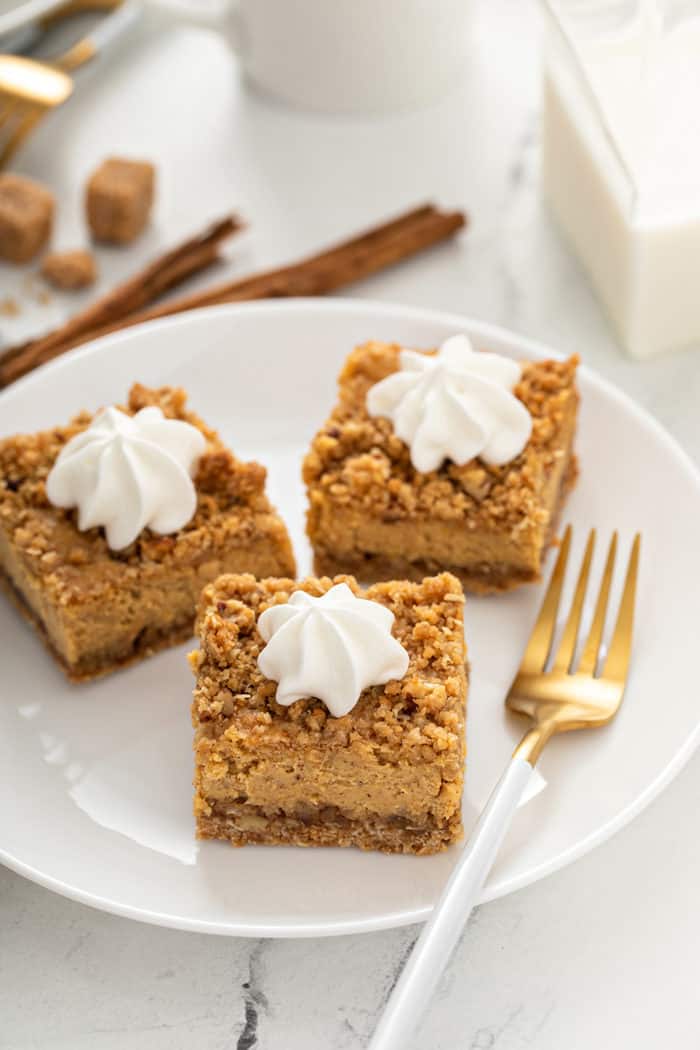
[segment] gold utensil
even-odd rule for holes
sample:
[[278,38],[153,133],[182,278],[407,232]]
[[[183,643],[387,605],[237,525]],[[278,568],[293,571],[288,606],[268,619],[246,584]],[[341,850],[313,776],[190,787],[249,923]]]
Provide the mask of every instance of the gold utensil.
[[623,697],[631,650],[636,584],[641,539],[638,533],[633,544],[616,624],[601,673],[596,674],[617,549],[617,533],[612,537],[591,627],[579,661],[574,668],[575,654],[595,542],[595,529],[589,535],[570,611],[551,668],[546,670],[556,626],[557,615],[571,541],[571,527],[566,531],[546,595],[519,669],[506,699],[507,709],[530,719],[533,724],[515,752],[534,764],[546,743],[556,733],[605,725],[616,715]]
[[617,533],[612,537],[587,639],[577,662],[576,650],[595,541],[595,529],[589,535],[571,606],[554,658],[550,661],[563,583],[571,544],[571,528],[567,528],[540,612],[506,701],[507,709],[530,720],[531,725],[512,756],[509,766],[494,790],[430,918],[426,924],[391,995],[368,1050],[402,1050],[410,1040],[476,902],[544,745],[556,733],[605,725],[613,719],[621,704],[629,669],[640,546],[639,533],[633,542],[614,631],[601,668],[599,659],[617,549]]
[[105,52],[140,16],[140,7],[132,0],[123,0],[113,13],[107,16],[88,34],[62,54],[48,62],[12,55],[0,55],[0,170],[6,167],[12,157],[44,116],[63,103],[72,93],[75,83],[69,74]]

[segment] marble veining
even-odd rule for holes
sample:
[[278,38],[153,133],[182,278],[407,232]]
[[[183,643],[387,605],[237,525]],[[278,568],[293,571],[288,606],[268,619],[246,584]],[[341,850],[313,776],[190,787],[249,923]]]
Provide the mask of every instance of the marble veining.
[[267,1012],[269,1007],[268,1001],[262,989],[262,984],[264,976],[262,968],[262,959],[267,942],[258,939],[250,952],[248,960],[248,979],[242,984],[244,1008],[244,1025],[236,1043],[236,1050],[252,1050],[258,1045],[258,1028],[260,1011]]

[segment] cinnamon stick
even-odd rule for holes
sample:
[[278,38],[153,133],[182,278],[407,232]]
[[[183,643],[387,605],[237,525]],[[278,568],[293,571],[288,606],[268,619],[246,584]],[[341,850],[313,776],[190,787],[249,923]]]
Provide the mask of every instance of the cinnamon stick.
[[377,228],[295,264],[232,282],[154,307],[135,316],[129,323],[137,323],[204,306],[266,298],[310,296],[321,295],[360,280],[395,263],[402,261],[452,235],[465,225],[466,218],[461,212],[442,213],[427,206],[382,227]]
[[194,274],[204,270],[218,259],[220,246],[223,241],[244,227],[238,216],[230,215],[210,225],[204,232],[186,240],[155,259],[141,271],[116,287],[57,329],[39,338],[7,350],[0,357],[0,374],[11,373],[16,369],[13,363],[21,359],[21,375],[54,356],[53,350],[58,349],[60,353],[82,341],[82,336],[100,328],[117,324],[124,318],[146,306]]
[[82,343],[128,326],[204,306],[265,298],[320,295],[362,279],[381,269],[405,259],[453,235],[467,223],[462,212],[441,212],[432,205],[423,205],[381,225],[294,264],[263,272],[144,309],[136,308],[128,315],[100,320],[99,302],[92,309],[99,322],[91,327],[68,325],[20,350],[13,358],[0,357],[0,386],[4,386],[34,368]]

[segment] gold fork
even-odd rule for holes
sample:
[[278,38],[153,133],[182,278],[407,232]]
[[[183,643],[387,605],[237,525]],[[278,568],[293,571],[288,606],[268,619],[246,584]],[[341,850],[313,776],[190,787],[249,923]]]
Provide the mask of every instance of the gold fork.
[[69,74],[101,54],[137,21],[140,15],[140,6],[133,0],[115,0],[110,6],[117,8],[107,16],[88,34],[62,54],[47,62],[15,55],[0,55],[0,171],[4,168],[43,117],[67,100],[73,91],[74,81]]
[[576,649],[595,543],[595,529],[589,535],[571,606],[553,661],[549,663],[572,536],[570,526],[566,531],[544,600],[520,665],[505,702],[510,712],[527,717],[531,724],[489,800],[465,848],[390,997],[368,1050],[401,1050],[411,1038],[483,886],[542,749],[553,735],[562,732],[605,725],[615,717],[623,698],[631,654],[636,587],[640,552],[640,534],[633,541],[614,632],[600,670],[599,658],[617,550],[617,533],[612,538],[588,636],[577,664]]

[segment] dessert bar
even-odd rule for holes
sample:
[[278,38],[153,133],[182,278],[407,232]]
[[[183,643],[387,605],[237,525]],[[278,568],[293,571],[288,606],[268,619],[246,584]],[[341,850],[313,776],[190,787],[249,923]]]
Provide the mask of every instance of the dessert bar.
[[457,578],[445,573],[418,583],[391,580],[361,591],[353,577],[257,580],[251,575],[224,575],[204,589],[196,627],[202,648],[190,655],[196,682],[192,712],[195,735],[195,812],[199,837],[223,839],[239,847],[249,843],[355,847],[425,855],[444,849],[462,835],[461,800],[465,757],[466,655],[463,626],[463,591]]
[[16,435],[0,442],[0,577],[22,611],[30,619],[73,681],[97,676],[192,636],[196,602],[203,586],[224,571],[249,571],[261,576],[295,574],[295,565],[287,530],[265,495],[266,468],[255,462],[240,462],[221,442],[216,433],[186,407],[186,392],[175,388],[151,389],[135,384],[123,409],[111,407],[94,415],[83,411],[67,425],[28,435]]
[[309,505],[307,523],[317,574],[351,573],[364,582],[403,577],[415,580],[444,569],[457,575],[467,589],[477,592],[502,591],[539,578],[543,557],[551,541],[563,501],[577,474],[573,445],[577,413],[576,358],[518,362],[469,349],[456,336],[438,352],[405,352],[401,346],[372,341],[352,351],[340,375],[338,402],[314,440],[303,465]]

